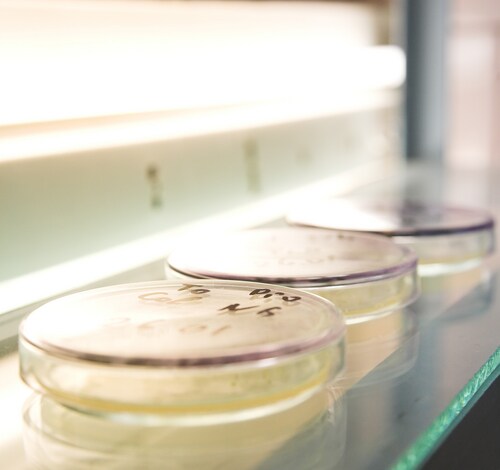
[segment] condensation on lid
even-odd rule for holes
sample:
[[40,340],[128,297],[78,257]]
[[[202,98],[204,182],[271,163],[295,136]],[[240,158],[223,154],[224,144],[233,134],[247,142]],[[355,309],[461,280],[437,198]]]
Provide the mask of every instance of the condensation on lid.
[[31,313],[20,326],[20,339],[51,356],[109,364],[154,365],[185,367],[236,363],[282,357],[315,351],[340,340],[344,333],[344,320],[331,303],[315,295],[280,286],[235,281],[201,280],[196,282],[160,281],[124,285],[92,290],[67,296],[50,302]]
[[294,209],[286,217],[288,224],[343,230],[377,233],[392,236],[425,236],[455,234],[486,230],[491,230],[494,226],[494,220],[489,212],[482,210],[460,207],[432,205],[421,202],[409,201],[395,202],[363,201],[336,199],[326,199],[312,204]]
[[299,288],[356,284],[392,278],[416,269],[417,257],[412,249],[398,245],[386,237],[370,234],[361,234],[309,228],[286,228],[257,229],[223,233],[208,237],[202,237],[179,246],[171,252],[167,260],[167,267],[180,274],[194,278],[211,278],[234,279],[272,283]]

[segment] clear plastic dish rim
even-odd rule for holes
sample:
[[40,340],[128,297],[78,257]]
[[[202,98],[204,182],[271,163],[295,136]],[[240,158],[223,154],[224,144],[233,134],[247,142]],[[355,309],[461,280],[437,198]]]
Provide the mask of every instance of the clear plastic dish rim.
[[[19,341],[47,356],[62,360],[105,366],[156,367],[162,367],[170,369],[178,369],[197,368],[206,369],[219,367],[268,366],[275,364],[279,364],[288,359],[293,360],[335,345],[343,341],[346,329],[344,318],[332,302],[314,293],[292,288],[301,294],[305,294],[313,301],[318,303],[331,312],[333,316],[332,325],[327,331],[317,337],[295,343],[278,346],[259,346],[256,351],[215,356],[199,357],[175,357],[169,358],[147,357],[123,357],[114,355],[87,353],[58,346],[42,341],[38,342],[30,340],[24,333],[26,323],[29,319],[29,315],[22,321],[19,330]],[[161,280],[157,281],[130,283],[117,285],[82,291],[55,299],[50,302],[56,302],[60,299],[86,297],[93,294],[102,294],[108,292],[124,291],[135,288],[140,289],[148,286],[155,287],[173,285],[178,285],[182,280]],[[257,288],[276,289],[276,285],[248,281],[213,279],[198,279],[209,285],[241,287],[247,286]]]

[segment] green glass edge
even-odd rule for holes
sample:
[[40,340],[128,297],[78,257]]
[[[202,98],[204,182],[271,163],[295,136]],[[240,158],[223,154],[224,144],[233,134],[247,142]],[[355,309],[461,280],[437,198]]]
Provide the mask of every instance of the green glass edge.
[[394,470],[404,470],[415,469],[422,465],[425,460],[438,445],[447,436],[462,417],[466,408],[473,405],[478,398],[483,394],[478,392],[482,389],[486,390],[500,372],[500,346],[457,395],[450,404],[404,454],[391,469]]

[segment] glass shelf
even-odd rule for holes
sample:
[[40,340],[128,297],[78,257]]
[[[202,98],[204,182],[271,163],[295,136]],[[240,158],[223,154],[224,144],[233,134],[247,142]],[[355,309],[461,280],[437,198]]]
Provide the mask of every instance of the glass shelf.
[[[352,438],[347,444],[341,469],[380,469],[391,468],[402,470],[420,468],[463,418],[489,385],[499,375],[500,355],[498,332],[500,328],[500,318],[496,313],[500,306],[494,295],[500,288],[500,277],[496,275],[489,277],[483,270],[484,279],[459,301],[449,306],[445,298],[462,285],[464,289],[474,276],[470,273],[455,276],[454,283],[448,277],[440,293],[425,291],[412,310],[418,318],[418,350],[413,364],[404,374],[387,380],[376,381],[387,364],[405,361],[407,354],[402,346],[396,350],[347,392],[346,415]],[[462,284],[458,283],[458,277],[462,277]]]
[[[326,416],[316,413],[310,421],[302,415],[285,414],[275,417],[286,427],[290,420],[297,424],[293,434],[283,433],[283,439],[264,452],[259,464],[248,468],[267,469],[280,469],[282,464],[297,461],[296,448],[313,451],[317,458],[301,460],[314,463],[313,469],[418,469],[446,438],[499,373],[500,353],[498,342],[500,300],[496,294],[500,291],[500,275],[490,275],[486,268],[434,279],[431,285],[424,285],[421,297],[411,308],[377,319],[378,324],[356,324],[348,327],[347,369],[343,377],[332,384]],[[3,390],[2,411],[10,410],[3,425],[15,429],[22,422],[21,409],[28,394],[27,388],[21,384],[17,374],[17,353],[7,351],[15,346],[11,339],[3,342],[5,356],[0,361],[0,372],[9,385]],[[11,469],[26,468],[19,433],[14,436],[19,454],[16,459],[4,453],[8,440],[0,443],[0,454],[11,459]],[[253,435],[245,435],[249,445],[257,445]],[[335,426],[324,422],[335,415]],[[309,442],[308,447],[297,446],[297,442]],[[457,301],[458,292],[469,292]],[[243,461],[251,454],[242,454]]]
[[[127,447],[131,462],[140,457],[159,464],[147,468],[164,468],[161,462],[169,461],[214,463],[213,468],[271,470],[291,469],[334,470],[390,469],[401,470],[425,468],[425,463],[469,413],[491,383],[499,376],[500,366],[499,332],[500,328],[500,290],[499,260],[497,255],[471,270],[422,279],[422,292],[417,301],[408,308],[377,319],[347,326],[347,367],[343,375],[333,383],[327,394],[301,406],[278,414],[265,421],[254,420],[251,426],[234,427],[234,431],[222,428],[213,433],[206,430],[167,429],[161,434],[145,430],[127,428],[127,423],[113,423],[116,438],[122,432],[133,445]],[[0,326],[3,339],[0,343],[0,412],[2,416],[0,427],[0,457],[4,465],[13,470],[28,469],[22,440],[36,437],[39,446],[44,443],[37,431],[23,426],[23,410],[36,420],[48,417],[39,413],[41,404],[30,398],[30,391],[19,379],[15,331],[19,315],[4,318]],[[79,438],[79,443],[92,447],[92,435],[82,435],[73,427],[71,432],[57,435],[57,447],[46,447],[45,451],[58,452],[58,458],[70,457],[78,459],[77,448],[65,444],[65,439]],[[119,283],[153,280],[162,267],[164,261],[159,259],[157,269],[137,270],[120,278]],[[114,457],[124,460],[119,446],[106,453],[106,465],[99,467],[93,459],[92,468],[111,468]],[[66,416],[70,424],[81,420],[73,411],[56,409],[52,417]],[[158,454],[159,449],[172,449],[173,454]],[[155,439],[165,439],[166,446],[159,446]],[[206,438],[219,447],[208,448]],[[45,413],[53,409],[50,404],[44,403]],[[235,446],[227,445],[227,439],[228,435]],[[51,421],[46,426],[57,426],[57,422]],[[105,425],[100,436],[107,436]],[[141,439],[148,440],[145,446],[140,445]],[[181,448],[173,444],[183,441]],[[185,464],[182,468],[198,468]],[[107,284],[117,283],[112,278]]]

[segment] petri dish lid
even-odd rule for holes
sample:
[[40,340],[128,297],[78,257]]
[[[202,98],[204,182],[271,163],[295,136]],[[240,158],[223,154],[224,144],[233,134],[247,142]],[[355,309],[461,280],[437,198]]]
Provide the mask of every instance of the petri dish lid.
[[369,234],[361,234],[309,228],[288,228],[276,228],[256,229],[218,234],[181,245],[172,251],[167,259],[167,269],[192,278],[213,278],[265,282],[301,288],[328,286],[343,286],[391,278],[416,270],[417,258],[413,250],[396,244],[386,237]]
[[494,226],[494,221],[491,215],[486,211],[460,207],[431,205],[421,202],[405,201],[398,203],[384,202],[355,201],[339,199],[330,199],[317,202],[306,207],[300,207],[287,214],[286,221],[292,225],[308,226],[332,229],[377,233],[389,236],[424,236],[460,234],[477,231],[491,230]]
[[315,295],[293,289],[261,284],[232,281],[201,280],[194,283],[175,281],[159,281],[115,286],[87,291],[63,297],[48,303],[32,312],[20,325],[20,341],[38,349],[48,356],[108,365],[157,366],[187,368],[235,364],[270,359],[281,359],[318,350],[341,340],[344,333],[344,320],[331,303]]
[[397,203],[385,202],[374,202],[333,199],[318,203],[311,207],[293,210],[287,217],[288,224],[337,230],[343,229],[355,232],[375,233],[391,237],[396,243],[411,247],[416,251],[419,261],[418,273],[423,276],[444,274],[469,269],[477,265],[487,256],[493,253],[495,245],[494,228],[494,219],[487,211],[458,207],[429,205],[421,202],[405,201]]

